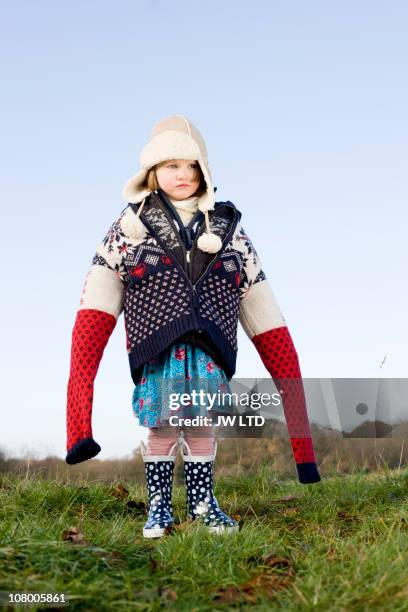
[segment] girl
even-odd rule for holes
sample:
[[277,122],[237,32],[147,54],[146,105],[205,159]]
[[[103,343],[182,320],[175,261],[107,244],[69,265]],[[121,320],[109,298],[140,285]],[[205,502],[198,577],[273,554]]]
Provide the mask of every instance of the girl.
[[[86,279],[73,331],[67,410],[67,463],[74,464],[94,457],[101,449],[93,439],[91,423],[94,381],[104,349],[120,315],[123,310],[131,375],[134,382],[133,409],[140,424],[149,428],[147,446],[140,443],[147,481],[149,512],[143,531],[145,537],[161,537],[173,522],[171,497],[173,474],[180,434],[187,493],[187,514],[193,521],[199,516],[211,533],[233,532],[238,524],[221,510],[213,492],[213,467],[217,449],[211,420],[198,427],[184,426],[182,419],[191,416],[211,416],[205,405],[181,404],[174,410],[173,399],[184,393],[230,391],[229,383],[235,371],[237,351],[237,325],[239,320],[280,391],[300,483],[320,481],[315,460],[297,354],[284,319],[267,281],[257,254],[240,222],[241,214],[231,202],[215,202],[205,143],[200,133],[187,118],[178,115],[164,118],[155,125],[150,139],[141,154],[141,170],[126,183],[123,194],[128,204],[98,247]],[[173,425],[176,412],[181,425]]]

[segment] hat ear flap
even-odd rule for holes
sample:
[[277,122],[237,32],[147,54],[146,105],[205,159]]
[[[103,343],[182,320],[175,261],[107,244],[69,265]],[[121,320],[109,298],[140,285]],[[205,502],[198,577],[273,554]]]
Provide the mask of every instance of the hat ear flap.
[[206,192],[201,196],[198,207],[201,212],[205,213],[209,210],[213,210],[215,202],[214,187],[213,189],[212,181],[208,167],[203,158],[197,160],[200,166],[207,188]]
[[142,169],[139,173],[131,177],[126,183],[122,191],[122,194],[125,200],[130,203],[136,204],[140,202],[152,192],[147,189],[143,189],[142,187],[145,183],[148,174],[148,170]]

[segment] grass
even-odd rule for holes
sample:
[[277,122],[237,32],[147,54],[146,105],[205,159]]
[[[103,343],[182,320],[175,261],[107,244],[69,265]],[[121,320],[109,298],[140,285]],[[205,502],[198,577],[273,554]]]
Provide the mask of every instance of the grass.
[[[175,517],[180,521],[171,534],[160,540],[144,540],[140,534],[146,518],[136,503],[145,500],[145,486],[140,484],[125,485],[128,493],[115,483],[85,482],[78,484],[65,484],[31,475],[24,477],[0,475],[0,592],[66,593],[70,610],[159,610],[196,611],[237,609],[244,610],[319,610],[342,611],[408,610],[408,470],[398,470],[330,477],[315,485],[304,486],[292,481],[282,481],[265,466],[257,474],[217,479],[215,492],[222,508],[228,513],[240,516],[241,531],[229,536],[209,535],[201,525],[185,521],[185,493],[183,485],[174,486]],[[62,535],[74,526],[83,532],[84,542],[64,540]],[[32,605],[31,610],[46,609]]]

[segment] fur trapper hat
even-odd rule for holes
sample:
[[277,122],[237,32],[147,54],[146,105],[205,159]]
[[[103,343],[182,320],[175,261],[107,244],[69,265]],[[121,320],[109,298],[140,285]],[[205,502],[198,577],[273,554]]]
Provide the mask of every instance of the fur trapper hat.
[[141,171],[128,180],[123,189],[123,195],[127,202],[135,204],[142,202],[137,214],[133,213],[125,216],[122,220],[123,229],[134,238],[139,237],[144,233],[145,229],[139,218],[146,198],[151,192],[141,187],[146,179],[149,170],[154,166],[166,160],[175,159],[191,160],[199,163],[207,188],[204,194],[198,198],[198,209],[205,214],[206,230],[200,237],[197,244],[200,249],[209,253],[217,253],[221,248],[222,244],[220,238],[211,232],[208,211],[214,209],[215,198],[210,171],[208,165],[208,160],[206,146],[202,136],[189,119],[181,115],[176,115],[161,119],[154,127],[149,141],[143,149],[140,158]]

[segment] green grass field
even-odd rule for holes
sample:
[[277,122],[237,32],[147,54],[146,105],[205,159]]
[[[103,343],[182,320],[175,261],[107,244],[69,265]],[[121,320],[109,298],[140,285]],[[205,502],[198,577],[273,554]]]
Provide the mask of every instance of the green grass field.
[[[408,471],[403,470],[330,477],[317,484],[305,486],[293,481],[282,481],[265,466],[254,476],[227,477],[216,480],[215,492],[222,508],[228,513],[240,516],[240,531],[232,535],[218,536],[206,533],[204,526],[185,521],[185,491],[183,485],[176,485],[174,493],[175,516],[180,522],[165,539],[143,540],[141,532],[145,519],[141,502],[146,500],[144,485],[123,483],[128,493],[116,482],[109,485],[98,483],[63,484],[34,476],[22,477],[0,475],[0,589],[5,599],[8,592],[65,593],[70,610],[240,610],[390,610],[396,612],[408,609]],[[46,609],[38,605],[30,610]]]

